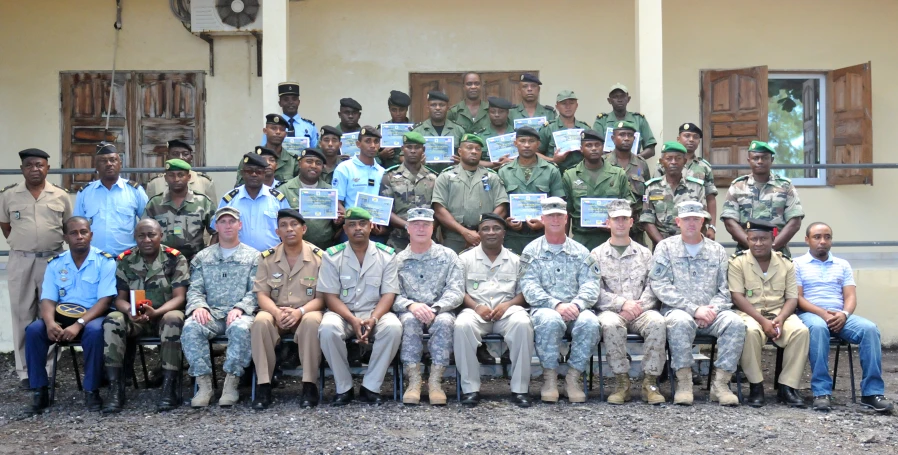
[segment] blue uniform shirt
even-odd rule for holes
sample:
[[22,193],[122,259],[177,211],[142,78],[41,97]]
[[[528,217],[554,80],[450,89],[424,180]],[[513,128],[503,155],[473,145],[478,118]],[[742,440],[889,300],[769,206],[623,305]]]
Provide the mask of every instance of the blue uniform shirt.
[[[288,132],[287,137],[308,137],[312,148],[317,147],[318,141],[318,131],[314,123],[307,119],[302,118],[298,114],[292,117],[290,117],[282,113],[281,115],[286,121],[288,125]],[[263,135],[262,140],[260,145],[265,146],[267,143],[267,137]]]
[[363,163],[356,156],[348,160],[341,162],[336,168],[333,175],[332,187],[337,190],[338,200],[342,201],[346,209],[354,206],[358,192],[378,196],[382,177],[385,169],[376,162],[370,166]]
[[82,216],[90,220],[93,234],[92,245],[115,256],[136,245],[134,238],[134,231],[136,224],[143,215],[148,198],[143,188],[139,186],[134,186],[127,180],[120,177],[111,189],[107,189],[100,180],[93,181],[77,193],[73,215]]
[[[220,201],[218,208],[229,206],[237,208],[240,212],[240,220],[243,226],[238,236],[241,242],[259,251],[264,251],[279,244],[280,240],[275,232],[277,225],[277,213],[279,209],[290,209],[290,204],[282,193],[263,184],[255,200],[251,198],[246,191],[245,185],[241,185],[225,195]],[[212,229],[215,230],[215,219],[211,224]]]
[[116,284],[116,262],[113,256],[92,246],[90,251],[79,269],[75,265],[72,259],[70,251],[66,251],[51,259],[45,271],[41,295],[41,300],[48,300],[58,303],[74,303],[89,309],[95,304],[99,298],[117,295]]

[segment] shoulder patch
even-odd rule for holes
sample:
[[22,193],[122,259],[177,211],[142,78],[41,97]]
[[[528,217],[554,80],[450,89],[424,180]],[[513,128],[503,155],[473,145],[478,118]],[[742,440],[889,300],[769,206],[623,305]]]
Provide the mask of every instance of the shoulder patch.
[[115,256],[112,255],[104,251],[100,251],[100,254],[106,258],[115,260]]
[[204,173],[198,172],[197,175],[201,177],[203,177],[211,181],[212,180],[208,175]]
[[122,260],[123,259],[127,256],[133,253],[131,249],[127,249],[118,256],[118,260]]
[[17,183],[16,183],[9,185],[1,189],[0,188],[0,193],[1,193],[17,185]]
[[789,262],[792,262],[792,258],[783,254],[781,251],[774,251],[775,254],[782,259],[783,259]]
[[732,255],[731,254],[731,259],[736,259],[736,258],[745,254],[746,250],[741,250],[739,251],[738,251]]
[[425,165],[425,166],[422,167],[428,171],[433,174],[437,174],[437,172],[433,169]]
[[70,193],[72,192],[68,189],[61,186],[57,185],[54,183],[52,183],[53,186],[66,192],[66,193]]
[[702,185],[704,185],[704,181],[701,180],[692,176],[687,176],[686,179],[688,181]]
[[279,181],[278,184],[273,187],[275,189],[280,187],[287,183],[287,181]]
[[448,167],[444,169],[440,172],[440,174],[444,174],[448,172],[446,171],[454,170],[455,167],[457,167],[453,165],[453,166]]
[[329,256],[333,256],[339,253],[345,249],[347,244],[346,242],[336,245],[327,249],[326,251]]
[[[660,182],[663,178],[664,177],[660,176],[651,179],[645,182],[645,185],[648,185],[654,183]],[[686,178],[690,178],[692,177],[688,177]]]
[[47,259],[48,264],[49,263],[58,258],[63,254],[61,253]]
[[699,161],[704,164],[705,164],[710,167],[711,167],[711,163],[704,159],[705,158],[700,158]]
[[229,192],[224,196],[221,198],[226,202],[230,202],[239,192],[239,188],[235,188]]
[[279,191],[273,188],[269,189],[271,195],[275,197],[276,197],[277,200],[281,201],[285,199],[285,196]]
[[395,249],[379,242],[375,242],[376,247],[381,250],[385,251],[390,254],[395,254]]
[[178,250],[174,248],[169,247],[165,247],[164,249],[165,253],[169,254],[172,256],[177,256],[181,254],[182,253]]
[[271,255],[276,251],[274,250],[276,249],[272,248],[262,252],[261,255],[262,258],[266,258]]
[[324,251],[317,247],[313,246],[312,249],[313,254],[317,255],[319,257],[323,257],[323,255]]
[[543,105],[543,107],[547,110],[551,112],[555,112],[555,108],[553,106],[547,105]]
[[631,111],[632,112],[629,112],[635,116],[645,117],[644,116],[644,115],[638,112]]
[[788,178],[780,175],[779,174],[771,173],[772,176],[777,180],[792,184],[791,183],[791,179]]
[[746,175],[739,176],[732,181],[734,182],[744,180],[745,180],[750,176],[746,174]]
[[315,126],[315,123],[312,121],[308,119],[301,117],[300,118],[300,119],[307,122],[313,126]]
[[601,113],[595,117],[598,119],[604,118],[606,114],[605,113]]
[[132,186],[134,188],[139,188],[140,186],[139,182],[133,180],[129,180],[128,183],[128,185]]

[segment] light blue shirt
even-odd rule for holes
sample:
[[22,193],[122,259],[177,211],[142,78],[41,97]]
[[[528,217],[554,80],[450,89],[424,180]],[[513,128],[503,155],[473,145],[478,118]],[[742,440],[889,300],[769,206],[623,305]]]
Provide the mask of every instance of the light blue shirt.
[[[225,195],[220,201],[218,208],[229,206],[237,208],[240,212],[240,219],[242,226],[239,236],[241,242],[259,251],[264,251],[277,245],[281,242],[275,232],[277,225],[277,213],[279,209],[289,209],[290,205],[285,195],[263,184],[255,200],[246,193],[245,185],[241,185]],[[212,229],[215,230],[215,219],[211,224]]]
[[338,200],[342,201],[346,209],[354,206],[358,192],[378,196],[382,177],[384,173],[384,168],[375,161],[373,165],[367,165],[360,161],[356,156],[339,164],[335,169],[332,181],[332,187],[337,190]]
[[98,248],[92,246],[80,269],[78,269],[72,259],[70,251],[66,251],[51,259],[45,271],[41,295],[41,300],[48,300],[58,303],[74,303],[89,309],[95,304],[99,298],[117,295],[116,284],[116,261],[111,255],[107,256]]
[[134,231],[136,224],[143,215],[148,198],[143,188],[139,186],[135,188],[125,178],[121,178],[108,190],[100,180],[93,181],[77,193],[73,215],[87,218],[91,223],[91,229],[93,233],[92,245],[115,256],[136,245],[134,238]]
[[844,307],[843,286],[856,286],[851,266],[846,260],[835,257],[830,253],[826,261],[820,261],[809,253],[805,254],[793,260],[795,266],[796,284],[802,288],[804,298],[814,305],[826,310],[841,311]]
[[[285,119],[288,125],[292,125],[292,130],[288,126],[288,133],[287,137],[308,137],[312,148],[317,147],[318,141],[318,131],[313,121],[302,118],[298,114],[291,117],[282,113],[281,117]],[[267,137],[263,135],[262,140],[260,145],[265,146],[267,143]]]

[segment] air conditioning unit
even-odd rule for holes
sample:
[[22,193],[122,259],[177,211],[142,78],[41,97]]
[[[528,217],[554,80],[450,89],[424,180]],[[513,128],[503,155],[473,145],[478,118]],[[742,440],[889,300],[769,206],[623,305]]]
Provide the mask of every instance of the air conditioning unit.
[[211,34],[215,35],[244,34],[262,31],[261,0],[191,0],[190,5],[191,19],[191,32],[195,34]]

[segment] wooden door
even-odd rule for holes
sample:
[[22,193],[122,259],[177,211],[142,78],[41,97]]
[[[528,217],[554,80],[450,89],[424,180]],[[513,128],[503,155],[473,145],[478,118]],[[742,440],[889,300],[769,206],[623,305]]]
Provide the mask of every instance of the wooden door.
[[[841,163],[852,164],[873,163],[872,132],[872,110],[871,63],[867,63],[831,71],[828,75],[828,129],[827,162],[837,164]],[[873,184],[873,169],[830,169],[827,173],[827,185],[852,184]]]
[[[818,160],[817,158],[818,148],[818,123],[817,106],[818,92],[818,79],[810,79],[802,83],[802,90],[803,122],[804,164],[816,164]],[[804,177],[809,178],[815,178],[818,171],[811,169],[804,170]]]
[[[412,102],[409,112],[410,118],[415,122],[420,122],[428,118],[427,101],[427,93],[431,90],[437,90],[446,93],[450,100],[450,106],[456,104],[464,98],[463,85],[463,76],[466,72],[440,72],[438,73],[409,73],[409,92]],[[538,76],[540,71],[532,70],[525,71],[481,72],[484,97],[497,96],[507,99],[513,103],[518,104],[522,101],[518,87],[521,74],[527,72]]]

